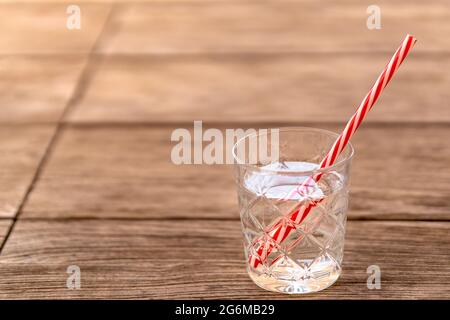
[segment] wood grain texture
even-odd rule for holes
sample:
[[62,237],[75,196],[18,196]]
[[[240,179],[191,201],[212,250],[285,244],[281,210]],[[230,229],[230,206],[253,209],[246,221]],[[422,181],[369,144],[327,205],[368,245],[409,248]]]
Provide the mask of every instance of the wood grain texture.
[[2,246],[4,240],[7,234],[9,229],[12,222],[12,220],[8,219],[0,219],[0,246]]
[[[2,243],[21,204],[23,209],[0,255],[0,299],[67,299],[71,298],[176,299],[450,299],[450,111],[449,107],[450,17],[447,0],[379,1],[383,29],[370,32],[366,26],[368,0],[347,0],[334,3],[313,0],[285,1],[141,0],[119,3],[106,23],[113,4],[109,1],[80,1],[82,30],[67,30],[67,2],[34,0],[19,4],[0,0],[0,124],[0,244]],[[175,165],[170,160],[172,129],[192,126],[192,120],[206,120],[205,127],[233,128],[304,124],[339,131],[350,116],[406,33],[414,34],[420,41],[353,140],[356,151],[351,174],[351,198],[342,277],[335,285],[319,294],[295,297],[274,294],[258,288],[246,274],[235,188],[231,166]],[[94,58],[101,61],[82,83],[75,103],[26,201],[23,201],[60,117],[97,38],[99,42]],[[381,266],[382,290],[367,290],[367,269],[371,265]],[[81,267],[81,290],[68,290],[66,284],[70,264]]]
[[[170,160],[171,149],[177,142],[170,143],[170,138],[173,128],[152,129],[144,126],[114,127],[81,126],[69,128],[62,137],[24,209],[23,218],[57,218],[68,217],[101,218],[121,217],[126,218],[207,218],[238,219],[237,199],[231,167],[224,165],[174,165]],[[349,219],[450,219],[450,142],[447,138],[450,132],[449,126],[404,126],[388,125],[378,126],[362,125],[353,141],[356,150],[351,177],[351,202]],[[338,131],[339,127],[327,125],[317,125],[322,128]]]
[[[254,285],[246,274],[239,221],[98,221],[83,220],[79,221],[19,221],[0,258],[0,298],[126,298],[201,299],[222,298],[287,299],[287,296],[267,292]],[[342,276],[335,285],[319,294],[296,297],[303,299],[369,299],[376,298],[387,299],[450,298],[449,286],[450,282],[450,222],[373,222],[349,221]],[[374,264],[381,268],[382,290],[367,290],[367,267]],[[81,290],[70,290],[66,289],[67,269],[68,265],[78,265],[81,270]]]
[[0,70],[2,70],[2,76],[0,79],[0,123],[17,123],[56,122],[60,117],[70,98],[73,93],[82,70],[86,62],[86,56],[17,56],[0,56]]
[[41,161],[54,129],[54,126],[0,126],[0,142],[2,153],[0,160],[0,217],[5,218],[14,217],[18,208],[22,201],[37,169],[39,162]]
[[366,21],[369,16],[367,9],[374,2],[358,0],[334,2],[309,0],[309,1],[230,2],[221,2],[149,4],[140,4],[124,6],[111,22],[112,29],[117,31],[111,38],[101,44],[99,51],[109,53],[154,53],[158,54],[252,52],[282,52],[303,51],[312,52],[358,51],[372,52],[376,50],[393,50],[408,32],[413,34],[425,44],[422,50],[448,50],[450,42],[447,36],[450,32],[450,16],[447,5],[444,1],[425,2],[421,1],[390,1],[384,0],[376,2],[382,12],[382,26],[380,30],[371,31],[367,28]]
[[[172,131],[167,129],[155,130],[139,127],[132,127],[120,129],[92,128],[70,129],[64,133],[59,143],[24,211],[24,217],[113,217],[158,218],[191,217],[195,211],[195,217],[210,217],[238,218],[236,207],[236,196],[231,168],[226,166],[173,165],[170,158],[171,148],[170,136]],[[215,187],[210,188],[213,180]],[[215,199],[213,204],[209,199]]]
[[[83,99],[68,119],[77,122],[172,122],[200,120],[218,122],[266,122],[347,121],[383,69],[391,54],[380,53],[376,54],[345,54],[265,55],[205,57],[116,57],[108,59],[101,65]],[[450,75],[439,71],[450,68],[450,55],[422,55],[412,52],[385,91],[367,121],[404,122],[450,122],[450,112],[446,102],[450,99]]]
[[32,4],[30,3],[0,3],[0,10],[2,17],[0,24],[0,54],[26,54],[49,53],[64,53],[68,54],[81,53],[88,53],[102,30],[111,6],[110,4],[103,4],[99,5],[91,4],[83,4],[81,15],[82,17],[81,28],[71,30],[66,27],[67,20],[70,15],[65,12],[70,3],[57,3]]

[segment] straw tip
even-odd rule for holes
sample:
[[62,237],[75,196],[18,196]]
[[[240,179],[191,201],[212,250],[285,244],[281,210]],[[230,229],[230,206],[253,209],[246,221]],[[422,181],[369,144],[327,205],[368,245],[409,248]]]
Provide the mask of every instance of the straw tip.
[[407,34],[406,38],[408,39],[412,39],[412,43],[415,44],[417,41],[417,39],[413,36],[411,34]]

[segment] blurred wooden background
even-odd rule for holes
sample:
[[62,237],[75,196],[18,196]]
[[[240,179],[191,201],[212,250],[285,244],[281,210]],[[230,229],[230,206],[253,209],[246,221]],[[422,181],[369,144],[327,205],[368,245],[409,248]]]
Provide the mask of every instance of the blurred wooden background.
[[[107,1],[75,1],[81,8],[81,30],[67,30],[66,2],[33,0],[22,3],[0,1],[0,206],[0,298],[287,298],[258,289],[246,275],[236,197],[230,166],[174,166],[170,160],[170,133],[176,128],[192,128],[193,120],[203,120],[206,125],[223,129],[235,127],[313,126],[338,131],[352,113],[405,35],[410,32],[420,40],[352,141],[356,149],[352,172],[351,198],[343,275],[335,285],[320,293],[299,298],[450,298],[450,72],[450,7],[446,0],[418,1],[316,1],[226,1],[200,0],[111,2]],[[382,270],[382,290],[367,290],[367,266],[377,264]],[[374,3],[381,8],[381,30],[367,30],[367,7]],[[66,289],[67,266],[78,265],[81,269],[81,290]]]

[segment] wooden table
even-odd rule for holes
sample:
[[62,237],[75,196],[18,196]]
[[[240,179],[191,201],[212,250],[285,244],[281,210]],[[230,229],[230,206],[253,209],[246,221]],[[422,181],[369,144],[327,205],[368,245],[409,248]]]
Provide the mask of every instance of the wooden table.
[[[283,299],[288,297],[258,289],[246,275],[236,197],[229,165],[175,165],[170,161],[171,133],[175,128],[192,128],[194,120],[203,120],[205,126],[221,129],[243,127],[312,126],[339,131],[406,33],[413,33],[420,41],[353,140],[356,151],[352,169],[351,199],[342,278],[333,286],[321,293],[293,299],[450,298],[450,76],[450,14],[447,1],[378,1],[382,15],[381,30],[366,29],[367,8],[373,2],[352,0],[333,3],[326,1],[148,1],[131,3],[77,1],[81,9],[81,30],[66,29],[66,2],[0,3],[0,106],[0,244],[0,298],[201,298],[254,298]],[[366,285],[369,265],[381,267],[381,290],[369,290]],[[81,289],[67,289],[67,268],[73,264],[81,268]]]

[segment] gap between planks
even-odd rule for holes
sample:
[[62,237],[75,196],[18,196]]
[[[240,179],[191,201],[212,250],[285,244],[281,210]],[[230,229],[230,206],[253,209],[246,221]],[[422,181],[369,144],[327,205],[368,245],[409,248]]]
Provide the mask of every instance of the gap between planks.
[[[51,155],[54,148],[64,128],[65,124],[64,120],[69,113],[71,109],[75,108],[79,100],[88,86],[89,80],[95,72],[93,70],[99,66],[99,58],[89,55],[86,63],[75,85],[72,95],[68,100],[59,120],[56,124],[54,131],[45,149],[45,151],[37,166],[35,173],[32,178],[30,183],[24,194],[23,198],[19,205],[10,225],[0,245],[0,255],[1,255],[5,246],[14,230],[16,223],[19,219],[22,212],[34,188],[37,183],[44,168]],[[99,34],[91,49],[91,53],[95,51],[97,46],[100,42],[103,34],[105,33],[110,20],[114,12],[115,5],[113,4],[110,9],[109,13]]]

